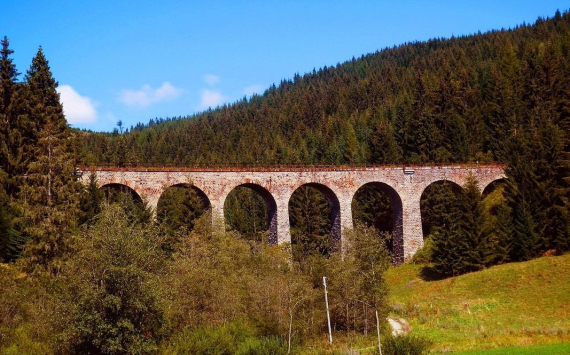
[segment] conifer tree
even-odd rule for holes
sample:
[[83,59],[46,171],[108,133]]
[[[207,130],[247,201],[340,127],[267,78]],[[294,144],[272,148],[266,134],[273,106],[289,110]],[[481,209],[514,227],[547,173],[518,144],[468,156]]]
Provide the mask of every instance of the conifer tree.
[[507,204],[511,212],[512,227],[509,238],[509,259],[512,261],[523,261],[528,260],[539,255],[539,237],[537,230],[536,210],[539,200],[536,189],[536,179],[535,174],[529,163],[532,161],[528,146],[520,137],[512,137],[511,141],[506,143],[507,167],[505,171],[507,177],[505,190],[507,198]]
[[89,182],[85,189],[83,189],[79,206],[80,212],[79,220],[78,221],[80,225],[88,223],[94,220],[95,216],[96,216],[101,212],[103,201],[104,203],[105,197],[104,192],[98,187],[95,173],[93,171],[89,177]]
[[383,121],[373,123],[372,128],[369,138],[369,145],[368,145],[370,156],[368,160],[370,163],[385,164],[393,164],[401,161],[402,156],[400,148],[397,144],[394,133],[394,130],[391,123],[384,121]]
[[293,258],[298,261],[306,260],[310,255],[327,255],[331,252],[332,244],[331,235],[330,206],[324,195],[315,188],[307,186],[302,186],[295,191],[290,200],[289,204],[293,250]]
[[10,57],[14,50],[9,49],[9,42],[6,36],[1,42],[2,48],[0,51],[0,169],[4,170],[7,174],[5,181],[6,192],[12,197],[16,194],[18,182],[18,177],[25,172],[24,163],[25,159],[24,154],[24,134],[22,118],[20,115],[21,107],[18,97],[18,92],[21,87],[17,81],[19,74]]
[[485,258],[486,250],[493,245],[488,245],[482,237],[483,218],[481,202],[481,194],[478,188],[476,179],[471,174],[461,193],[458,220],[458,225],[456,231],[457,235],[454,239],[456,240],[458,252],[458,260],[454,261],[453,274],[456,275],[479,270],[485,266]]
[[345,131],[345,138],[344,157],[344,161],[348,163],[354,163],[358,162],[359,156],[359,143],[354,129],[351,123],[347,123]]
[[0,169],[0,262],[5,262],[14,258],[19,252],[18,234],[13,226],[13,215],[9,197],[4,190],[4,186],[6,178],[5,172]]
[[456,264],[460,257],[462,248],[459,244],[458,224],[460,217],[460,200],[458,196],[461,192],[455,193],[451,183],[445,182],[443,183],[433,184],[427,188],[421,201],[422,217],[424,235],[431,239],[433,248],[432,251],[432,260],[435,272],[445,277],[455,275]]
[[1,42],[2,48],[0,51],[0,168],[8,172],[9,170],[9,159],[10,153],[9,138],[14,118],[12,108],[13,96],[16,90],[18,72],[10,56],[14,51],[9,48],[9,42],[6,36]]
[[71,231],[75,227],[78,215],[78,206],[80,186],[75,175],[75,158],[70,152],[73,137],[66,122],[56,89],[58,84],[52,76],[48,63],[40,47],[26,76],[28,100],[31,109],[30,114],[37,136],[34,160],[29,164],[26,178],[19,196],[22,216],[22,228],[29,239],[24,253],[28,257],[29,265],[40,265],[51,271],[57,271],[57,265],[50,265],[51,261],[64,253],[66,249],[66,239]]

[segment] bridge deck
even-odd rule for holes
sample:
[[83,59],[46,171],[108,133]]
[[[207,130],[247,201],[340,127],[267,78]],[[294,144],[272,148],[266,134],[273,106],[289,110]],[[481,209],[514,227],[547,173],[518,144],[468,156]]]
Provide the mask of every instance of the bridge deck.
[[83,171],[121,171],[144,172],[250,172],[254,171],[259,172],[292,172],[315,171],[360,171],[396,169],[410,170],[421,169],[448,168],[503,168],[506,166],[501,163],[460,163],[456,164],[444,163],[436,164],[397,164],[375,165],[361,165],[357,164],[351,165],[202,165],[180,166],[157,165],[145,166],[114,166],[106,165],[84,166],[79,167]]

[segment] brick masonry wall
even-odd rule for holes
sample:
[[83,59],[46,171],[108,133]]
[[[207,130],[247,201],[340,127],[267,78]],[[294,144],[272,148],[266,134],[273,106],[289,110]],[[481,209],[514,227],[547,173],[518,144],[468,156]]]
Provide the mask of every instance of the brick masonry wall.
[[[318,188],[326,196],[332,208],[333,227],[331,232],[333,236],[343,247],[346,231],[353,227],[351,204],[356,191],[366,184],[374,183],[383,188],[391,198],[394,212],[394,251],[397,264],[407,260],[423,245],[423,237],[421,221],[420,198],[426,187],[437,181],[450,181],[463,186],[470,173],[478,180],[481,191],[493,181],[504,178],[504,166],[445,166],[431,167],[425,166],[407,169],[392,167],[374,167],[351,170],[320,169],[312,171],[304,170],[256,171],[172,171],[116,170],[94,169],[99,186],[111,184],[122,184],[131,188],[155,209],[161,195],[166,188],[176,185],[189,185],[202,191],[209,200],[214,220],[223,220],[225,198],[235,187],[244,186],[252,188],[258,192],[267,203],[270,217],[270,242],[279,243],[291,242],[288,205],[290,197],[297,188],[306,184]],[[82,178],[84,182],[88,182],[89,174],[87,169]]]

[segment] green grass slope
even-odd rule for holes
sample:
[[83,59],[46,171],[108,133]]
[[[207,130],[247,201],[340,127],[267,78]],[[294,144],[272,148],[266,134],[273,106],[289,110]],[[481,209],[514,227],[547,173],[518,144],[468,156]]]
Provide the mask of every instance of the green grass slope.
[[386,276],[391,289],[390,300],[393,314],[407,319],[412,326],[414,333],[424,335],[434,341],[434,351],[443,353],[461,351],[513,347],[570,342],[570,255],[554,257],[546,257],[522,263],[514,263],[502,265],[478,272],[438,281],[425,281],[421,276],[422,266],[406,264],[389,271]]

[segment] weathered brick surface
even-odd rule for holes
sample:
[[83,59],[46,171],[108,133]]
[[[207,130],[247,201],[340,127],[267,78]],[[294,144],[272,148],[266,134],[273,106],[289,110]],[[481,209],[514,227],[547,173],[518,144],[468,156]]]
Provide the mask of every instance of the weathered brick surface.
[[[332,208],[333,237],[342,244],[344,232],[353,227],[351,207],[351,202],[357,190],[366,184],[376,184],[385,190],[391,198],[394,212],[394,248],[398,263],[407,260],[424,244],[421,223],[420,198],[426,187],[435,182],[445,180],[464,185],[469,174],[473,174],[478,180],[481,191],[490,183],[504,177],[504,167],[494,166],[458,166],[418,167],[411,169],[388,167],[375,167],[350,170],[320,169],[312,171],[303,170],[277,171],[228,171],[160,171],[93,169],[96,173],[99,186],[118,184],[129,186],[155,209],[163,191],[170,186],[182,184],[190,185],[202,191],[208,198],[214,219],[223,219],[224,214],[223,210],[226,197],[235,187],[244,186],[252,188],[260,194],[268,205],[270,224],[270,241],[278,243],[290,242],[290,230],[288,204],[291,196],[296,189],[303,185],[308,185],[318,188],[327,198]],[[85,173],[82,179],[87,183],[89,174]]]

